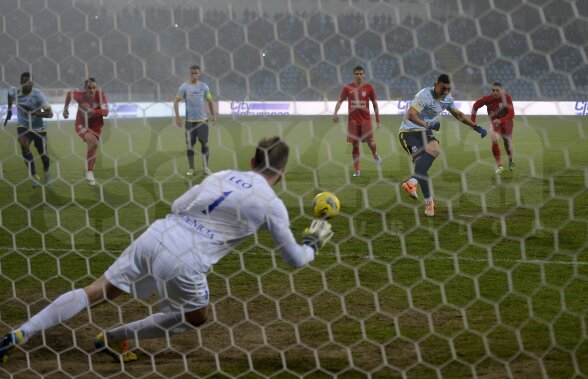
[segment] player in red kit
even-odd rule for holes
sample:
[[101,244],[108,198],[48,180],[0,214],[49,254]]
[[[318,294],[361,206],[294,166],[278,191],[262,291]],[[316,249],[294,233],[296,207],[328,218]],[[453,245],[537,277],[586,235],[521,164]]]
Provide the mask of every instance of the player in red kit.
[[86,179],[90,185],[95,185],[96,181],[93,172],[99,140],[102,128],[104,125],[104,117],[108,116],[108,104],[104,92],[98,89],[94,78],[88,78],[85,82],[83,91],[69,91],[65,100],[63,115],[66,120],[69,116],[68,108],[72,98],[78,102],[78,109],[76,117],[75,126],[76,133],[87,143],[87,165],[84,173]]
[[496,173],[501,174],[504,170],[502,162],[500,148],[498,142],[498,136],[502,137],[505,150],[508,156],[510,170],[513,171],[515,166],[513,159],[514,152],[512,139],[513,127],[513,121],[515,114],[512,99],[510,95],[503,91],[501,83],[495,81],[491,88],[491,95],[485,96],[479,99],[474,103],[471,114],[471,118],[475,123],[476,117],[476,113],[479,108],[486,106],[491,123],[490,134],[492,145],[492,150],[497,166]]
[[352,143],[352,154],[354,166],[354,177],[360,177],[360,142],[367,142],[373,157],[379,166],[382,162],[382,158],[378,155],[373,133],[371,117],[369,107],[369,101],[372,102],[378,130],[381,126],[378,105],[374,88],[369,84],[364,82],[364,70],[362,66],[358,66],[353,69],[354,82],[349,84],[345,85],[336,104],[333,117],[335,124],[339,119],[337,114],[343,101],[348,100],[348,132],[347,141]]

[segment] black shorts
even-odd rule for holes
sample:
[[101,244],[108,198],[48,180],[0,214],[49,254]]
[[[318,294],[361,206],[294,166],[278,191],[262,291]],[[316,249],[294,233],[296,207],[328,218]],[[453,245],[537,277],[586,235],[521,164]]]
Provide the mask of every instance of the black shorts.
[[29,144],[33,143],[40,155],[46,154],[47,140],[47,133],[44,131],[35,131],[35,130],[19,126],[17,127],[17,131],[19,138],[25,138],[28,140]]
[[435,141],[439,142],[433,134],[432,130],[419,130],[417,131],[404,131],[399,133],[399,137],[400,143],[403,148],[413,159],[417,156],[423,151],[425,146],[430,142]]
[[209,128],[207,122],[193,122],[185,121],[186,142],[189,146],[193,146],[196,142],[197,139],[201,143],[207,143],[208,141]]

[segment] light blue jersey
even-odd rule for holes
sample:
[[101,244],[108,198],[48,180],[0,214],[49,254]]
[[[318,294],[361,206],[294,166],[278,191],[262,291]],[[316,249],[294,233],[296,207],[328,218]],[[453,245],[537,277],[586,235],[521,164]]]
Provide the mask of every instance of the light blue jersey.
[[206,103],[213,99],[208,86],[206,83],[200,82],[193,84],[189,82],[185,82],[179,87],[177,96],[185,101],[186,111],[186,122],[198,122],[207,121],[208,119],[207,113],[205,107]]
[[[415,96],[410,105],[412,108],[416,109],[421,119],[426,122],[431,121],[435,121],[441,114],[443,112],[450,109],[457,110],[450,93],[443,99],[435,99],[434,94],[434,87],[427,87],[418,92]],[[406,113],[400,127],[400,131],[406,131],[427,130],[427,129],[408,120]]]
[[16,105],[17,111],[18,126],[27,128],[31,128],[36,131],[46,131],[46,124],[43,118],[35,115],[32,113],[41,110],[41,108],[46,109],[50,107],[46,97],[39,89],[33,88],[30,93],[25,95],[21,93],[21,88],[14,88],[9,91],[8,96]]

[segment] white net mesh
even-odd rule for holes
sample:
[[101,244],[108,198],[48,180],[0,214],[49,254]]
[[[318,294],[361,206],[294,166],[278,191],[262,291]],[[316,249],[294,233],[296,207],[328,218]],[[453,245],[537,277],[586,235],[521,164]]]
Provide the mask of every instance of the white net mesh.
[[[287,205],[297,238],[312,219],[309,201],[320,191],[336,192],[342,203],[342,214],[332,221],[336,236],[312,264],[294,271],[283,263],[268,233],[259,233],[214,267],[208,276],[212,310],[208,323],[175,338],[130,342],[140,361],[121,365],[96,353],[91,338],[101,331],[157,312],[158,298],[146,302],[123,296],[36,335],[0,368],[3,377],[343,377],[352,378],[587,377],[588,201],[587,111],[588,77],[588,1],[540,0],[349,1],[327,0],[144,1],[0,0],[1,99],[27,70],[60,114],[66,91],[80,87],[88,76],[95,77],[111,103],[111,115],[103,132],[95,171],[98,185],[90,188],[82,175],[87,148],[74,132],[73,123],[60,117],[48,123],[49,151],[55,183],[32,190],[17,141],[14,121],[0,132],[0,334],[17,327],[65,291],[87,285],[101,274],[151,222],[168,214],[171,202],[203,176],[187,180],[184,135],[173,123],[171,103],[191,64],[199,64],[215,98],[234,107],[211,130],[211,169],[246,168],[257,141],[263,136],[279,134],[292,146],[286,181],[275,188]],[[540,102],[556,110],[549,116],[532,116],[527,107],[515,117],[516,170],[496,177],[489,143],[453,120],[445,120],[440,134],[442,153],[431,169],[437,210],[435,219],[425,219],[422,204],[408,202],[399,187],[413,168],[398,142],[397,131],[402,117],[382,109],[383,130],[375,135],[384,166],[373,165],[366,148],[362,158],[362,178],[352,178],[351,149],[345,141],[346,125],[331,123],[332,106],[320,102],[324,116],[278,116],[282,108],[249,109],[256,104],[296,101],[299,111],[312,106],[311,102],[335,101],[356,65],[362,65],[382,104],[388,99],[401,110],[420,88],[431,85],[440,73],[451,74],[457,101],[470,101],[488,93],[491,83],[498,79],[515,101]],[[572,102],[577,116],[565,116],[563,101]]]

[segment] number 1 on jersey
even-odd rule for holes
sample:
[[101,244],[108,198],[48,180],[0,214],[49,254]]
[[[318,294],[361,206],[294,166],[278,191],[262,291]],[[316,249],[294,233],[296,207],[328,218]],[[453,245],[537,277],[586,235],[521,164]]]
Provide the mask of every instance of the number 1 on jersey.
[[202,213],[205,214],[209,214],[221,203],[225,200],[228,195],[232,193],[232,191],[225,191],[227,192],[223,192],[223,194],[208,206],[207,209],[202,210]]

